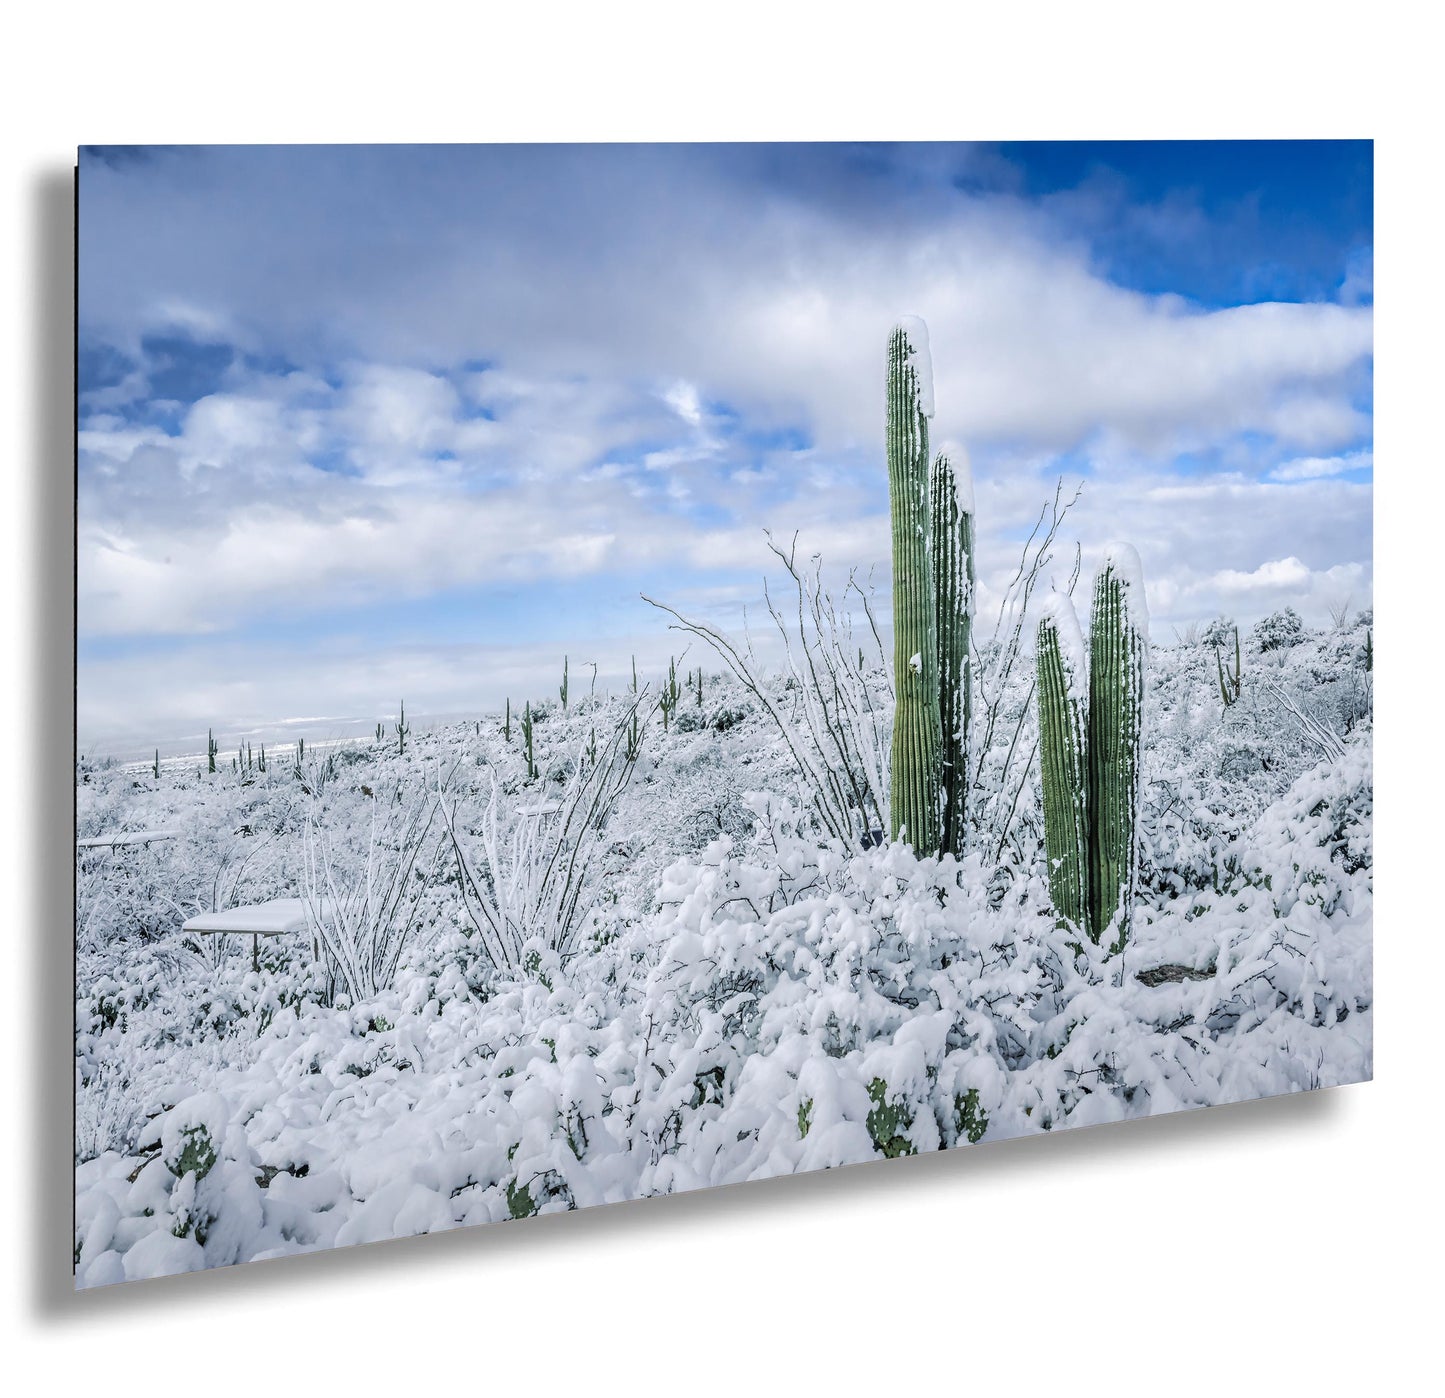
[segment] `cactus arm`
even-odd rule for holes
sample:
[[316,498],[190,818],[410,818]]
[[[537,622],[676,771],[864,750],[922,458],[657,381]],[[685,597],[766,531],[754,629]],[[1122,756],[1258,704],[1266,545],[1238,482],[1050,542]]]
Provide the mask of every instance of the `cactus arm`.
[[894,665],[896,702],[891,754],[890,833],[894,839],[903,838],[919,853],[931,853],[939,848],[939,814],[941,725],[939,708],[935,608],[929,546],[930,522],[928,427],[932,393],[931,374],[925,386],[921,369],[927,366],[927,337],[920,321],[897,326],[889,339],[886,430],[893,568]]
[[1059,923],[1098,940],[1091,923],[1088,786],[1082,638],[1071,602],[1066,595],[1056,594],[1038,624],[1036,652],[1040,766],[1049,892]]

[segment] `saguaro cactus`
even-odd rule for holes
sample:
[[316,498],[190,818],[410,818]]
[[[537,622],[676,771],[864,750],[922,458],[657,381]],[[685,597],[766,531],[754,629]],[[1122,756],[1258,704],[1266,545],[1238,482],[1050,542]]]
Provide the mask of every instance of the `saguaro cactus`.
[[941,754],[940,763],[941,806],[940,851],[958,854],[963,850],[966,816],[969,730],[971,723],[971,666],[970,649],[975,580],[972,476],[966,456],[956,462],[941,452],[933,461],[930,483],[932,569],[937,640]]
[[540,774],[534,758],[533,737],[534,720],[530,706],[530,700],[525,705],[521,725],[521,730],[527,767],[527,780],[534,780]]
[[1111,545],[1094,583],[1086,713],[1082,695],[1085,669],[1082,638],[1071,602],[1061,595],[1050,599],[1038,626],[1037,681],[1041,770],[1050,897],[1061,922],[1081,928],[1096,944],[1113,927],[1112,952],[1125,946],[1138,887],[1138,833],[1144,668],[1147,651],[1147,615],[1139,559],[1131,545]]
[[1242,690],[1242,664],[1238,626],[1234,630],[1235,659],[1232,670],[1226,670],[1218,644],[1215,648],[1219,687],[1223,705],[1227,709],[1240,698]]
[[1082,635],[1071,601],[1064,594],[1049,597],[1038,626],[1036,652],[1040,763],[1049,890],[1058,921],[1090,934],[1091,909],[1089,895],[1089,825],[1087,803],[1086,726],[1085,687],[1088,679]]
[[888,353],[886,438],[892,538],[892,571],[896,705],[892,739],[890,821],[892,838],[902,838],[921,854],[939,849],[941,724],[939,703],[936,607],[930,559],[930,515],[928,421],[933,412],[932,372],[926,327],[916,318],[907,318],[892,330]]
[[1088,736],[1088,797],[1090,816],[1090,894],[1094,940],[1100,940],[1117,917],[1113,950],[1121,949],[1129,936],[1129,922],[1138,887],[1137,819],[1139,806],[1142,715],[1147,622],[1139,556],[1131,545],[1111,545],[1094,584],[1091,630]]

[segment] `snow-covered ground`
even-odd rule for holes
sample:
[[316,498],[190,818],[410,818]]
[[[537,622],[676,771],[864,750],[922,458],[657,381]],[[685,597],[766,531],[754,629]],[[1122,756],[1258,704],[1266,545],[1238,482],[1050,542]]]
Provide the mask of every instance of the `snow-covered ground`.
[[[248,772],[168,762],[160,770],[85,760],[77,772],[78,840],[141,830],[178,831],[176,840],[77,850],[76,1284],[89,1286],[1366,1079],[1372,1071],[1370,617],[1328,631],[1244,636],[1242,697],[1225,708],[1210,636],[1153,645],[1147,675],[1141,904],[1129,947],[1112,958],[1055,930],[1044,877],[1029,656],[1008,667],[1003,646],[986,647],[975,716],[976,776],[967,854],[959,861],[820,835],[797,759],[763,703],[706,654],[700,699],[686,659],[666,729],[653,676],[631,732],[631,694],[533,707],[536,776],[530,779],[516,702],[508,738],[497,715],[415,734],[400,754],[395,732]],[[318,912],[311,932],[266,939],[253,972],[249,939],[181,935],[189,916],[272,899],[307,899]],[[775,677],[764,686],[769,707],[805,724],[806,679]],[[887,731],[886,676],[868,667],[874,731]]]

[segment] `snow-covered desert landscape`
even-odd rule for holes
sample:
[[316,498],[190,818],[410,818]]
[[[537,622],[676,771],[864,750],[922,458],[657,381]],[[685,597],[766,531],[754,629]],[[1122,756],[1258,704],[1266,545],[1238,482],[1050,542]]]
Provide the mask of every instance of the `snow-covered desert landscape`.
[[[971,302],[940,293],[947,333],[870,305],[841,319],[869,330],[839,414],[837,457],[772,418],[756,429],[689,377],[646,388],[646,428],[582,468],[577,423],[615,424],[624,400],[573,377],[521,381],[489,363],[390,375],[346,361],[334,379],[262,357],[238,328],[203,393],[196,344],[172,340],[98,377],[81,435],[81,747],[76,766],[75,1277],[89,1287],[1362,1081],[1372,1076],[1373,613],[1370,605],[1367,389],[1358,375],[1369,311],[1353,302],[1190,311],[1131,292],[1108,304],[1178,350],[1136,394],[1075,363],[958,366],[954,345],[1008,337]],[[1037,373],[1088,386],[1026,449],[1000,389]],[[1049,262],[1040,285],[1074,287],[1085,264]],[[1149,377],[1138,326],[1111,350]],[[498,634],[468,651],[458,616]],[[1024,256],[1012,231],[994,265]]]
[[[959,858],[829,833],[829,794],[884,773],[893,704],[888,665],[863,614],[814,609],[808,575],[779,613],[794,642],[790,668],[734,673],[694,636],[682,665],[618,695],[544,695],[472,721],[309,750],[193,757],[153,764],[82,761],[77,777],[79,836],[174,829],[177,838],[81,851],[77,915],[77,1280],[93,1285],[1361,1080],[1371,1075],[1371,615],[1359,612],[1320,632],[1281,612],[1239,639],[1239,696],[1224,703],[1237,629],[1225,619],[1148,649],[1139,887],[1132,939],[1116,956],[1054,923],[1044,849],[1033,660],[1012,644],[1023,592],[978,649],[972,817]],[[307,931],[264,939],[253,967],[250,937],[180,933],[188,916],[276,899],[300,899],[312,914]],[[863,741],[830,745],[828,723]],[[875,756],[849,774],[840,753]]]

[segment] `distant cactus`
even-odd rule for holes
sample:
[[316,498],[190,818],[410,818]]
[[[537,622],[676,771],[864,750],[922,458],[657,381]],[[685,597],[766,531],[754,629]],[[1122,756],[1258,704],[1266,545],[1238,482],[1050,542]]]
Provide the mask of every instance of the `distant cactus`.
[[212,730],[208,729],[208,771],[213,774],[217,771],[216,764],[216,759],[218,755],[218,744],[214,737]]
[[400,712],[396,727],[396,732],[398,740],[398,756],[404,756],[406,739],[411,729],[406,723],[405,716],[404,699],[400,704]]
[[664,732],[667,731],[671,715],[676,709],[681,693],[677,680],[675,669],[675,661],[670,659],[669,676],[661,691],[659,704],[663,717]]
[[932,562],[937,638],[941,755],[941,810],[940,851],[961,854],[964,845],[969,761],[969,734],[972,713],[970,644],[975,583],[972,481],[966,458],[958,467],[942,452],[934,460],[930,481]]
[[534,759],[533,736],[534,722],[529,700],[524,707],[524,712],[521,723],[521,729],[527,766],[527,780],[533,780],[538,777],[539,771]]
[[703,707],[704,697],[703,683],[704,679],[702,667],[699,666],[696,677],[696,704],[698,708]]
[[926,330],[920,321],[909,321],[893,329],[888,352],[886,440],[892,539],[892,575],[896,704],[892,739],[890,821],[892,839],[902,838],[921,854],[939,849],[941,727],[934,583],[931,569],[928,420],[932,413],[932,389]]
[[559,690],[559,694],[563,711],[567,712],[569,683],[568,674],[568,657],[564,655],[564,663],[563,674]]
[[1240,698],[1242,686],[1242,662],[1238,628],[1234,627],[1234,645],[1235,655],[1232,670],[1226,670],[1219,647],[1216,643],[1215,650],[1219,685],[1223,706],[1227,709]]
[[1090,932],[1088,787],[1087,783],[1084,649],[1076,615],[1067,595],[1054,596],[1039,623],[1036,655],[1040,761],[1048,880],[1051,899],[1059,922]]
[[511,738],[510,705],[510,700],[508,696],[505,703],[504,722],[502,728],[502,732],[505,740],[510,742]]
[[384,726],[382,722],[378,721],[375,731],[375,740],[379,745],[384,739]]
[[153,775],[157,781],[160,777],[160,772],[159,753],[157,748],[155,752],[155,757],[153,767]]

